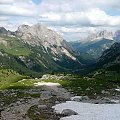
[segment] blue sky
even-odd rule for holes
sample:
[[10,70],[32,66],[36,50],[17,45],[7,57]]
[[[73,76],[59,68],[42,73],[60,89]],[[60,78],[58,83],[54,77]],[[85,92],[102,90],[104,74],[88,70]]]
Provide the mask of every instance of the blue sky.
[[2,26],[8,29],[15,31],[18,27],[19,26],[23,24],[32,25],[38,23],[44,24],[45,25],[51,29],[52,29],[58,32],[67,40],[77,40],[88,35],[88,34],[96,32],[96,31],[105,30],[105,29],[114,31],[120,28],[120,0],[0,0],[0,26]]
[[36,4],[40,4],[42,0],[31,0]]

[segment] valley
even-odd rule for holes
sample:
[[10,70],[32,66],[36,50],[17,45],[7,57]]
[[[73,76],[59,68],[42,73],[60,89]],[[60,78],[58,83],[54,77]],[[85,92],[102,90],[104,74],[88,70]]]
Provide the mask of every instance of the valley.
[[[110,104],[114,104],[119,105],[120,101],[120,86],[119,55],[119,49],[120,43],[115,40],[111,40],[108,36],[108,33],[99,34],[99,41],[96,35],[97,41],[94,41],[86,43],[71,43],[66,41],[56,32],[47,28],[47,27],[40,24],[38,24],[31,26],[25,25],[19,26],[17,31],[13,32],[9,31],[2,27],[0,29],[0,99],[0,119],[3,120],[59,120],[63,119],[67,120],[67,116],[77,115],[73,109],[73,111],[69,110],[60,112],[56,112],[57,106],[69,102],[74,102],[83,103],[94,104]],[[87,51],[91,51],[92,48],[92,53]]]
[[0,120],[120,120],[120,0],[0,0]]
[[81,98],[77,97],[72,101],[76,101],[81,103],[100,104],[119,104],[120,95],[119,88],[119,77],[120,77],[119,73],[103,71],[103,70],[98,71],[93,74],[89,75],[86,77],[81,76],[77,75],[67,74],[56,74],[52,75],[48,74],[42,76],[42,78],[33,78],[21,75],[20,74],[9,69],[0,70],[0,94],[1,98],[0,103],[1,120],[8,119],[12,120],[13,119],[29,120],[30,119],[34,120],[37,119],[42,120],[40,119],[49,120],[58,120],[62,117],[66,117],[62,114],[56,113],[52,107],[57,104],[64,103],[65,101],[69,101],[76,96],[82,96],[80,97]]

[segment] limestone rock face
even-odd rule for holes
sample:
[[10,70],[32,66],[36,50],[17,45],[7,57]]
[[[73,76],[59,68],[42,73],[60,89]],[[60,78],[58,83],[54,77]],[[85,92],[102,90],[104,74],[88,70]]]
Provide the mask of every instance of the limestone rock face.
[[105,30],[103,31],[102,31],[95,33],[92,34],[87,37],[87,40],[92,41],[100,40],[101,39],[105,38],[106,39],[113,40],[114,36],[114,32],[109,31]]
[[19,37],[25,41],[23,42],[26,42],[31,45],[35,46],[39,46],[41,44],[45,47],[49,47],[54,45],[61,46],[62,46],[63,38],[56,32],[47,28],[46,26],[39,24],[37,24],[32,26],[24,25],[20,26],[16,32],[16,36]]
[[114,39],[118,40],[116,41],[119,42],[120,42],[120,30],[117,30],[114,35]]
[[7,30],[3,27],[0,27],[0,34],[7,34]]
[[119,70],[120,66],[120,43],[115,43],[110,47],[111,48],[103,52],[102,56],[100,57],[97,63],[99,65],[104,67],[105,68],[112,70]]
[[85,53],[91,56],[92,58],[97,59],[102,55],[103,51],[104,51],[110,48],[112,44],[113,45],[117,40],[117,42],[120,41],[120,31],[116,31],[116,32],[104,30],[105,31],[96,32],[91,34],[86,37],[84,41],[80,42],[82,41],[79,41],[71,43],[72,46],[76,51]]
[[[54,31],[50,29],[43,25],[39,24],[36,24],[32,26],[24,25],[20,26],[16,32],[15,31],[16,36],[24,41],[24,42],[30,44],[28,45],[37,46],[42,46],[47,51],[49,49],[50,49],[52,54],[54,55],[53,59],[56,61],[62,58],[60,57],[64,55],[73,60],[76,61],[76,59],[71,53],[73,52],[72,49],[62,37],[61,35]],[[57,57],[55,56],[59,56],[59,58]]]

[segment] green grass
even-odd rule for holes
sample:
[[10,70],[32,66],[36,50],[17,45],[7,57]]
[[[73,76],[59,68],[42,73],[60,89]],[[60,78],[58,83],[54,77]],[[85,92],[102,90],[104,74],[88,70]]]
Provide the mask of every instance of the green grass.
[[110,72],[107,71],[106,74],[103,73],[99,75],[94,76],[94,75],[90,77],[82,77],[78,76],[80,77],[71,76],[71,79],[61,80],[53,80],[51,79],[47,80],[44,81],[48,82],[56,82],[61,84],[61,85],[77,95],[87,95],[92,97],[104,94],[101,92],[104,90],[106,91],[111,95],[116,93],[115,88],[119,85],[120,85],[118,81],[120,77],[119,73],[113,72],[112,71]]
[[60,80],[62,81],[56,80],[44,80],[47,82],[57,82],[61,84],[61,85],[69,90],[74,93],[78,95],[87,95],[89,96],[100,95],[102,90],[108,90],[112,88],[114,88],[114,84],[105,80],[101,80],[93,78],[84,78],[80,77],[82,78],[77,78],[69,80]]
[[[101,72],[100,70],[99,74],[93,73],[95,74],[91,77],[85,77],[77,76],[77,77],[74,75],[70,76],[64,80],[60,80],[54,79],[43,80],[43,81],[48,82],[60,83],[63,87],[67,89],[77,95],[83,95],[94,96],[103,95],[102,90],[108,91],[110,95],[114,94],[115,93],[115,89],[114,91],[114,93],[110,90],[113,89],[114,89],[119,85],[118,78],[120,78],[119,75],[119,73],[109,72]],[[34,83],[40,82],[42,80],[29,79],[24,76],[22,76],[19,74],[13,71],[8,69],[9,70],[0,70],[0,89],[23,89],[40,88],[34,86]]]
[[15,37],[10,37],[2,36],[3,40],[7,41],[7,46],[6,46],[2,44],[0,44],[0,49],[4,50],[6,53],[17,56],[23,55],[24,56],[28,56],[33,52],[29,51],[31,50],[27,48],[24,43]]
[[110,82],[118,83],[119,85],[120,81],[120,73],[114,71],[110,71],[100,70],[98,71],[94,74],[94,78],[101,80],[106,80]]
[[5,89],[9,88],[12,84],[17,82],[27,77],[25,76],[23,76],[16,72],[12,70],[8,69],[2,69],[4,70],[0,70],[0,89]]
[[33,88],[34,87],[34,83],[38,82],[40,81],[36,81],[33,79],[25,79],[20,81],[19,81],[11,84],[9,87],[9,89],[20,89]]
[[30,79],[30,77],[21,75],[18,73],[10,69],[1,69],[0,72],[0,90],[9,89],[23,89],[30,88],[34,87],[34,83],[37,82],[39,82],[39,80],[37,81],[34,79]]

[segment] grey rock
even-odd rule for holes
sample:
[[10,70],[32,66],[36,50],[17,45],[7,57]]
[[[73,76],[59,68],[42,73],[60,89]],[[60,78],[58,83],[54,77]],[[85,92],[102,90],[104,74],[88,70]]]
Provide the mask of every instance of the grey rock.
[[38,108],[42,110],[43,110],[47,109],[47,105],[38,105]]
[[78,113],[70,109],[64,109],[61,114],[65,116],[77,115]]
[[40,24],[36,24],[32,26],[24,25],[20,26],[16,32],[16,36],[20,37],[21,38],[26,42],[29,44],[33,45],[33,46],[42,44],[42,45],[46,47],[50,47],[50,45],[56,45],[61,46],[61,44],[63,40],[63,38],[56,32],[47,28],[46,26]]
[[[75,57],[70,53],[73,52],[72,46],[71,48],[70,45],[63,39],[61,35],[54,31],[50,29],[43,25],[39,24],[36,24],[32,26],[25,25],[19,26],[18,30],[15,32],[16,36],[24,41],[24,42],[30,44],[28,45],[37,46],[44,46],[44,52],[48,52],[47,49],[49,48],[51,49],[51,53],[55,55],[56,54],[61,55],[63,54],[75,61],[76,61],[76,57]],[[59,58],[57,57],[53,57],[54,61],[59,60]]]
[[80,98],[75,98],[72,100],[78,102],[82,101],[82,97],[78,97]]
[[0,108],[0,112],[4,111],[4,108]]
[[89,100],[89,97],[87,96],[82,96],[82,100]]
[[60,102],[59,101],[55,101],[55,104],[59,104]]

